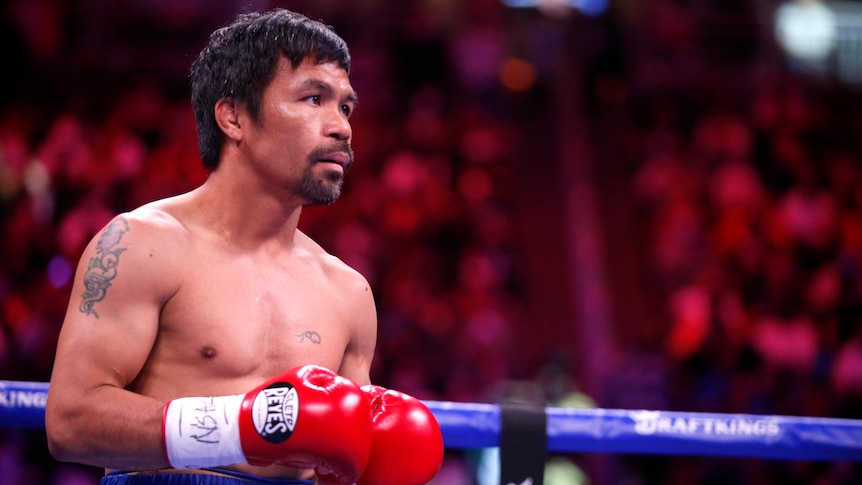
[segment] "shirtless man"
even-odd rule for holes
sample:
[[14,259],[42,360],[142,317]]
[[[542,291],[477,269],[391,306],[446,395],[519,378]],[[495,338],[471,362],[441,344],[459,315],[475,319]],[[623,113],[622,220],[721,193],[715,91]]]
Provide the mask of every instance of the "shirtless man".
[[376,342],[376,308],[367,280],[296,229],[303,205],[334,203],[353,160],[349,118],[358,101],[348,78],[350,59],[345,42],[326,26],[283,9],[241,16],[232,24],[215,32],[191,68],[192,96],[203,163],[210,173],[204,184],[189,193],[151,203],[113,219],[87,246],[80,261],[59,341],[46,410],[46,429],[50,450],[57,459],[107,468],[104,485],[124,484],[359,483],[415,484],[430,481],[442,460],[442,438],[434,417],[415,398],[370,385],[369,373]]

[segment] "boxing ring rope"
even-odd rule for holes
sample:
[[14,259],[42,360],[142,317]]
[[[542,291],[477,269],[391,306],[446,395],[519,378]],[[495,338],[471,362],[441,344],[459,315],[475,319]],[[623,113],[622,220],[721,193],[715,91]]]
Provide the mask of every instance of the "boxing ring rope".
[[[848,419],[740,414],[702,413],[613,409],[579,409],[546,407],[544,411],[546,419],[547,452],[585,452],[717,456],[816,461],[862,461],[862,421]],[[449,449],[473,449],[498,447],[502,429],[501,406],[496,404],[423,401],[435,415],[441,427],[445,447]],[[15,381],[0,381],[0,428],[43,429],[48,383]]]

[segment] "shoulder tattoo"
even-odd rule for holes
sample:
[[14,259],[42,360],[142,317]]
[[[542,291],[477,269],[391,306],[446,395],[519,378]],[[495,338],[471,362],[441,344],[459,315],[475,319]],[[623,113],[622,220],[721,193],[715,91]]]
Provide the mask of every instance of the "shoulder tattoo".
[[94,309],[95,303],[103,300],[112,281],[116,277],[120,254],[127,249],[119,245],[124,234],[131,229],[125,218],[118,218],[110,223],[99,238],[95,251],[97,256],[91,258],[83,280],[86,289],[82,295],[82,301],[79,307],[79,311],[85,314],[100,317]]

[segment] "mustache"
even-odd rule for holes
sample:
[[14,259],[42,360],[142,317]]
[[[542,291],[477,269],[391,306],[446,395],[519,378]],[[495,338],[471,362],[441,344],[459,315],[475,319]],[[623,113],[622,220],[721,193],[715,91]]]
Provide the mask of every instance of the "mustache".
[[346,153],[348,156],[348,162],[344,168],[346,173],[352,165],[354,160],[354,153],[349,143],[341,139],[326,147],[320,147],[313,149],[309,155],[309,161],[313,163],[333,153],[338,152]]

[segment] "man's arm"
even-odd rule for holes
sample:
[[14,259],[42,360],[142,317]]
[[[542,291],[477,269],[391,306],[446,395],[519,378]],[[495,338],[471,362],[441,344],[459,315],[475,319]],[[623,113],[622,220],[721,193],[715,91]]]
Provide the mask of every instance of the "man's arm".
[[169,264],[163,230],[158,233],[152,230],[155,223],[128,216],[120,216],[111,221],[87,246],[78,265],[68,309],[60,335],[49,391],[46,413],[46,430],[51,453],[58,459],[109,468],[148,469],[168,466],[164,452],[161,428],[164,402],[137,394],[125,389],[136,377],[146,361],[157,337],[161,307],[171,292],[176,276],[159,269],[177,266]]
[[358,273],[351,271],[350,284],[352,289],[350,303],[348,323],[350,335],[350,339],[338,373],[361,386],[370,384],[370,370],[377,342],[377,312],[372,291],[366,279]]

